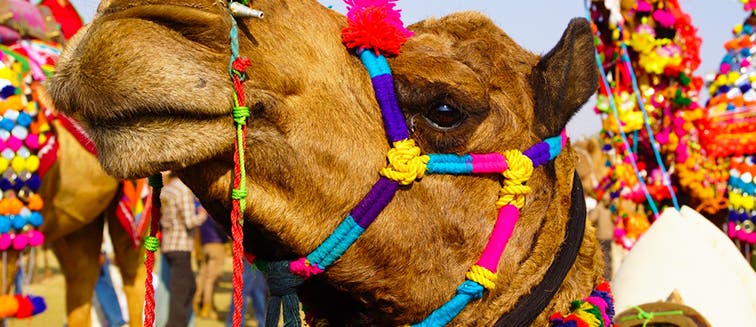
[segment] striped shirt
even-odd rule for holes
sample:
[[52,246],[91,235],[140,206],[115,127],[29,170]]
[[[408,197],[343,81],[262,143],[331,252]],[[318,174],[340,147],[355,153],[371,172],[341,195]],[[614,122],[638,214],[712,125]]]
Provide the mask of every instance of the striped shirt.
[[200,225],[207,218],[206,214],[198,214],[195,205],[195,197],[191,190],[177,178],[171,178],[162,190],[160,197],[161,201],[161,218],[160,222],[162,235],[161,246],[161,251],[165,252],[180,251],[192,252],[193,248],[194,228]]

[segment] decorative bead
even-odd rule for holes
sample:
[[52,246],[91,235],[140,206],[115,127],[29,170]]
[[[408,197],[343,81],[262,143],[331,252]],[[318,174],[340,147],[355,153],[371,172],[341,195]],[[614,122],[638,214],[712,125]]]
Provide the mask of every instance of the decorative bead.
[[11,166],[14,172],[18,173],[26,169],[26,160],[19,156],[15,156],[11,161]]
[[39,212],[35,211],[33,211],[30,216],[29,218],[29,222],[33,227],[38,228],[43,222],[43,217]]
[[11,234],[5,233],[1,234],[0,235],[0,251],[4,251],[8,249],[11,245],[13,241]]
[[15,215],[11,216],[11,223],[13,228],[17,230],[21,230],[27,225],[28,221],[27,219],[19,214],[20,215]]
[[11,150],[15,153],[23,144],[22,140],[12,135],[11,135],[6,142],[8,149],[5,150]]
[[24,140],[29,134],[28,129],[22,126],[18,125],[16,125],[11,131],[11,135],[15,137],[20,140]]
[[28,114],[25,112],[20,112],[16,120],[16,123],[21,126],[25,128],[29,127],[32,121],[32,117]]
[[34,230],[32,230],[28,232],[29,245],[33,246],[34,247],[42,245],[44,242],[45,237],[44,236],[40,231]]
[[29,241],[28,237],[24,234],[16,234],[12,241],[12,248],[17,251],[20,251],[24,249],[28,246]]
[[8,233],[10,230],[12,225],[11,220],[9,216],[3,215],[1,216],[0,217],[0,233]]

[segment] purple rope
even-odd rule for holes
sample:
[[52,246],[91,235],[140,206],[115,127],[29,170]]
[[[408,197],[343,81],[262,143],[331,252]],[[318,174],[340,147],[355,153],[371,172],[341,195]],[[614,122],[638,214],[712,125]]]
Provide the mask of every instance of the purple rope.
[[351,212],[351,216],[359,226],[366,229],[375,219],[393,198],[398,188],[398,184],[382,176],[374,185],[370,191],[357,205]]
[[539,142],[522,153],[533,161],[533,167],[537,167],[544,164],[549,161],[550,157],[549,149],[549,145],[545,142]]
[[392,143],[409,138],[409,132],[403,115],[398,105],[394,91],[394,84],[392,74],[384,74],[372,78],[373,86],[377,101],[382,111],[386,133],[388,138]]

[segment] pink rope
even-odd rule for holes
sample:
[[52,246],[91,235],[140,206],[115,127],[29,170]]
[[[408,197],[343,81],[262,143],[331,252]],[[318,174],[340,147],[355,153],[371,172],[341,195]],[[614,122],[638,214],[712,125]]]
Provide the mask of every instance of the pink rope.
[[512,204],[508,204],[500,208],[497,220],[488,242],[477,264],[495,273],[497,270],[498,264],[506,246],[513,232],[515,226],[519,218],[519,209]]
[[498,153],[477,154],[471,153],[473,169],[473,174],[501,173],[507,170],[508,166],[505,158],[502,154]]

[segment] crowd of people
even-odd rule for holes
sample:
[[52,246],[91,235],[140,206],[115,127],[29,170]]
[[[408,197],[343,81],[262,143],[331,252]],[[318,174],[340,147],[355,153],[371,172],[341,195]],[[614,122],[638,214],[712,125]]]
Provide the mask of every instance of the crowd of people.
[[[188,187],[181,182],[174,174],[169,173],[160,197],[162,206],[160,223],[161,233],[160,261],[157,269],[156,298],[156,326],[163,327],[182,326],[196,326],[201,319],[218,320],[222,318],[218,313],[219,309],[213,299],[219,279],[223,273],[224,264],[230,252],[228,235],[208,214]],[[102,326],[122,326],[126,324],[124,308],[119,305],[117,292],[110,273],[107,256],[103,254],[101,274],[95,289],[95,298]],[[254,318],[258,327],[264,326],[267,288],[263,274],[245,261],[242,318],[242,326],[246,326],[247,308],[251,303]],[[231,318],[235,308],[231,300],[225,319],[225,326],[232,326]]]

